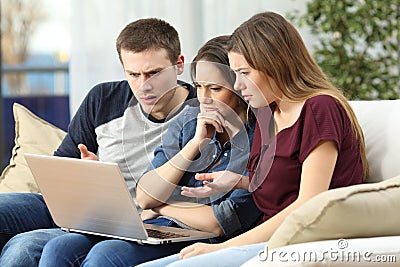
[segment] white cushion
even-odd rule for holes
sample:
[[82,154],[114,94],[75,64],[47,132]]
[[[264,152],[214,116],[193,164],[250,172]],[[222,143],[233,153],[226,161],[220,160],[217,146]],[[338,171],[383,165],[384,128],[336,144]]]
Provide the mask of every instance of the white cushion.
[[246,262],[240,267],[256,267],[265,266],[274,267],[299,266],[318,267],[329,266],[333,267],[346,266],[348,267],[353,266],[399,266],[400,256],[400,236],[389,236],[387,237],[361,238],[355,239],[345,239],[321,241],[290,245],[271,250],[265,249],[259,258],[258,255]]
[[363,131],[366,143],[367,157],[370,167],[370,175],[366,182],[378,182],[395,176],[400,174],[400,155],[400,100],[376,100],[372,101],[349,101],[355,112]]

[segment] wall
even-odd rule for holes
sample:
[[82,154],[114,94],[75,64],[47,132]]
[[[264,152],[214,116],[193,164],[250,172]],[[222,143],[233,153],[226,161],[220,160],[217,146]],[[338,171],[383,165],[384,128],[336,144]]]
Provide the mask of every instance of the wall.
[[[74,114],[86,94],[91,87],[100,82],[118,79],[123,79],[123,73],[115,47],[115,40],[119,33],[126,24],[137,19],[147,17],[156,17],[166,20],[176,28],[180,35],[182,46],[182,51],[186,58],[186,62],[190,62],[198,48],[211,37],[223,34],[230,34],[239,24],[258,12],[270,10],[284,15],[289,11],[296,9],[304,11],[306,1],[296,0],[176,0],[159,0],[155,1],[135,0],[117,0],[111,2],[107,0],[71,0],[72,30],[70,73],[71,80],[70,97],[70,106],[71,114]],[[308,47],[311,48],[312,42],[311,36],[307,31],[300,30]]]

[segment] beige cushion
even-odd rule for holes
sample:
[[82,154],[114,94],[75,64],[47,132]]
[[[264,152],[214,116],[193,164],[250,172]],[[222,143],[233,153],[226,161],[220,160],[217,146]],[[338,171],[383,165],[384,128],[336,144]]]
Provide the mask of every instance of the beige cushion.
[[329,190],[316,196],[304,204],[288,216],[270,239],[268,247],[271,249],[288,245],[313,241],[346,238],[355,238],[396,235],[400,235],[400,188],[400,176],[392,178],[378,183],[364,184]]
[[0,178],[0,193],[9,192],[37,192],[39,191],[25,160],[23,154],[28,153],[51,155],[53,154],[60,144],[66,133],[62,130],[36,116],[26,108],[18,103],[14,103],[13,108],[15,123],[15,145],[13,148],[10,163],[4,170]]

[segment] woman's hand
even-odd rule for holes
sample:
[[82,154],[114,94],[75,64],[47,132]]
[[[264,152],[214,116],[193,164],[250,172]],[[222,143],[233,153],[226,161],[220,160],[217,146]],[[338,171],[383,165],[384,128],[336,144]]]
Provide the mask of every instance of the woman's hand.
[[197,119],[196,133],[193,139],[197,140],[200,145],[206,140],[208,140],[212,139],[216,130],[218,133],[222,133],[224,131],[223,127],[225,126],[225,121],[221,114],[217,111],[203,111],[198,114]]
[[81,153],[81,159],[90,160],[99,160],[97,156],[97,155],[92,152],[90,152],[84,144],[79,144],[78,147]]
[[[202,198],[211,196],[219,193],[228,192],[235,188],[241,188],[246,183],[241,180],[246,180],[243,175],[239,174],[229,171],[219,171],[221,172],[206,173],[196,174],[195,178],[198,180],[203,180],[204,186],[200,187],[187,187],[183,186],[181,189],[181,194],[188,197],[198,197]],[[209,182],[208,180],[213,180],[213,182]],[[248,187],[248,181],[247,185],[246,190]]]
[[150,209],[146,209],[145,211],[144,209],[140,215],[143,222],[145,220],[153,219],[159,216],[159,214]]
[[220,242],[220,244],[213,244],[199,243],[195,243],[181,250],[179,255],[179,259],[186,259],[194,256],[212,252],[223,248],[223,246]]

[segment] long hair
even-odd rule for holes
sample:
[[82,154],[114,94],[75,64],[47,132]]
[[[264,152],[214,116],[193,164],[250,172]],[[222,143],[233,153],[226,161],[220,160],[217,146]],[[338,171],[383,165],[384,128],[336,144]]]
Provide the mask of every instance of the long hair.
[[[228,83],[232,91],[236,96],[240,102],[243,107],[245,108],[247,104],[238,93],[233,90],[235,81],[235,73],[230,69],[229,64],[228,52],[227,48],[230,37],[229,35],[223,35],[212,38],[208,41],[198,50],[197,54],[194,58],[190,68],[190,73],[192,81],[195,81],[197,61],[201,60],[216,63],[215,65]],[[249,107],[245,109],[246,115],[246,122],[250,127],[255,121],[255,115]]]
[[229,41],[230,36],[226,35],[215,37],[206,42],[198,51],[192,62],[190,72],[192,81],[195,81],[197,61],[201,60],[218,63],[214,65],[219,69],[221,73],[229,84],[231,88],[229,89],[233,89],[234,84],[235,80],[235,76],[234,72],[230,70],[229,65],[229,60],[228,56],[227,45]]
[[[238,27],[232,35],[228,46],[228,50],[243,55],[249,65],[262,73],[267,77],[271,77],[279,87],[281,93],[291,101],[303,101],[318,95],[328,95],[334,98],[345,110],[351,122],[353,131],[360,144],[360,151],[364,172],[364,177],[368,177],[368,164],[366,156],[365,143],[363,133],[354,112],[346,98],[340,90],[331,84],[331,83],[312,57],[308,51],[300,35],[293,25],[280,15],[272,12],[264,12],[255,15]],[[272,93],[278,100],[280,97],[272,89]]]

